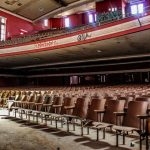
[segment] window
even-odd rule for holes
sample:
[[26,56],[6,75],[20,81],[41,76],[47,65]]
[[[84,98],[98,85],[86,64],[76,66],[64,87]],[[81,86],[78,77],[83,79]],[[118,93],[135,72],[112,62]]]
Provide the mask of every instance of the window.
[[48,19],[45,19],[44,22],[44,26],[47,27],[48,27]]
[[135,15],[136,14],[138,13],[137,9],[137,5],[132,5],[131,8],[131,14]]
[[143,4],[139,4],[138,7],[138,11],[139,13],[143,13],[144,12],[144,8]]
[[116,11],[115,10],[115,8],[112,8],[112,12]]
[[144,5],[142,4],[138,4],[136,5],[132,5],[131,8],[131,14],[135,15],[138,14],[142,14],[144,11]]
[[65,18],[65,27],[70,27],[70,19],[69,18]]
[[91,14],[89,14],[89,23],[93,23],[94,22],[93,19],[93,15]]
[[6,18],[0,16],[0,41],[1,41],[6,39]]
[[96,23],[97,20],[97,14],[94,15],[95,21]]
[[108,10],[113,12],[116,11],[117,11],[117,7],[113,7],[115,8],[109,8]]

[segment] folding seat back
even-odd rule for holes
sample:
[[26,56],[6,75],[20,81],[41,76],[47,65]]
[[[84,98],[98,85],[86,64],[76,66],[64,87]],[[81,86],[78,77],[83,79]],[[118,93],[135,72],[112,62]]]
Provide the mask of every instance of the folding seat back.
[[44,98],[43,104],[52,104],[53,102],[53,96],[49,95],[45,95]]
[[16,92],[17,91],[12,90],[11,92],[10,90],[10,96],[15,96]]
[[36,101],[36,95],[35,94],[31,94],[28,98],[28,99],[27,103],[24,104],[24,108],[30,109],[34,109],[34,105]]
[[147,113],[148,103],[149,102],[143,101],[130,101],[128,105],[128,109],[126,115],[124,117],[123,122],[123,126],[126,126],[135,128],[139,128],[140,126],[139,120],[137,116],[138,115],[145,115]]
[[37,95],[33,94],[29,96],[28,102],[32,103],[30,102],[36,102],[36,96]]
[[123,112],[125,103],[125,101],[121,100],[122,101],[114,100],[109,100],[107,103],[107,107],[104,114],[103,118],[103,122],[111,124],[116,124],[116,116],[114,112]]
[[116,100],[116,97],[111,96],[107,96],[106,98],[105,96],[106,102],[105,101],[105,106],[106,108],[110,100]]
[[150,97],[138,97],[134,100],[139,101],[147,101],[148,103],[148,109],[150,112]]
[[98,115],[96,111],[97,110],[101,110],[102,112],[105,108],[105,105],[106,99],[101,99],[95,98],[91,100],[91,105],[90,103],[87,115],[87,119],[89,120],[96,121],[100,121],[98,119]]
[[2,99],[3,98],[4,99],[9,97],[10,96],[10,92],[7,90],[3,95]]
[[17,102],[17,107],[25,108],[24,107],[24,102],[27,102],[29,97],[26,95],[22,95],[21,100],[18,104]]
[[76,116],[80,117],[81,118],[86,118],[87,114],[88,107],[89,105],[89,101],[86,100],[88,99],[81,98],[77,98],[75,105],[75,107],[73,111],[73,115]]
[[43,95],[39,94],[36,96],[35,104],[35,108],[37,111],[41,111],[42,109],[42,107],[44,100],[45,97]]
[[63,101],[63,98],[60,96],[54,96],[53,99],[53,105],[62,105]]
[[[60,114],[62,109],[62,107],[61,107],[63,104],[63,97],[59,96],[54,96],[53,99],[52,112],[54,112],[58,114]],[[58,108],[58,106],[59,106],[59,107]]]
[[71,115],[72,114],[72,110],[65,109],[67,108],[65,107],[74,106],[75,105],[74,100],[73,98],[69,97],[64,97],[63,103],[62,112],[60,113],[65,114]]
[[26,95],[22,95],[21,100],[21,102],[27,101],[28,99],[27,100],[28,96]]
[[22,96],[20,95],[22,94],[16,94],[15,97],[15,101],[20,101]]
[[35,103],[42,103],[43,101],[43,96],[41,94],[37,94],[36,97]]
[[133,100],[133,97],[129,97],[127,96],[125,97],[119,97],[118,100],[124,100],[125,102],[125,108],[128,108],[128,103]]

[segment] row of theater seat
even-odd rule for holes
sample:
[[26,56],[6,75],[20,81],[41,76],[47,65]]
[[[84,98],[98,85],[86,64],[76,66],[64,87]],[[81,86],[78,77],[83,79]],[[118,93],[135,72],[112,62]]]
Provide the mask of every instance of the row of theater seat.
[[14,45],[25,43],[29,42],[36,41],[52,37],[61,36],[59,35],[69,34],[76,31],[80,30],[84,30],[92,27],[96,25],[99,25],[97,24],[88,24],[90,25],[85,25],[72,28],[68,28],[56,29],[50,29],[46,30],[33,34],[29,35],[25,35],[21,37],[11,38],[13,39],[8,39],[5,41],[0,41],[0,47],[2,47]]
[[[103,132],[103,138],[105,138],[105,131],[109,129],[115,131],[116,137],[116,146],[118,146],[118,136],[123,135],[123,144],[125,144],[125,136],[135,131],[139,134],[140,138],[140,149],[142,149],[142,139],[146,137],[147,145],[148,150],[148,135],[150,134],[149,121],[148,117],[150,101],[149,100],[149,87],[135,88],[131,88],[121,87],[115,88],[109,87],[105,88],[93,87],[80,87],[78,88],[57,88],[52,90],[34,91],[15,91],[11,90],[3,93],[9,93],[10,99],[14,99],[14,102],[10,109],[15,113],[15,117],[17,117],[17,113],[19,113],[20,118],[24,120],[24,115],[25,113],[27,121],[31,121],[31,115],[34,121],[36,117],[36,123],[39,123],[39,118],[43,122],[44,120],[47,126],[47,120],[51,122],[55,121],[56,129],[58,126],[58,122],[60,122],[63,128],[64,121],[67,125],[67,130],[69,133],[70,125],[72,123],[74,131],[76,124],[80,125],[81,129],[81,135],[83,135],[84,129],[86,126],[88,134],[90,128],[97,130],[97,141],[99,138],[99,131],[102,130]],[[111,91],[112,89],[116,89],[115,91]],[[144,97],[139,97],[139,95],[142,96]]]

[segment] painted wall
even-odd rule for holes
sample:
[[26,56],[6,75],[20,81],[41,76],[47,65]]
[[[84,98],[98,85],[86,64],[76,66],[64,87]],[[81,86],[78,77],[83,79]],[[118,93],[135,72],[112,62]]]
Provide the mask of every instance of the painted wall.
[[[81,13],[79,14],[75,14],[67,16],[63,18],[53,18],[49,19],[50,24],[49,28],[59,28],[57,29],[62,28],[66,27],[65,26],[65,18],[69,18],[70,20],[70,27],[74,27],[79,26],[86,24],[90,23],[89,22],[89,18],[88,15],[89,13]],[[90,13],[92,14],[93,14],[93,20],[94,18],[95,13]]]
[[26,80],[18,77],[0,77],[0,87],[11,87],[18,86],[22,86],[25,84],[22,84],[21,79],[22,81]]
[[64,22],[64,18],[51,18],[49,19],[50,23],[50,28],[59,28],[57,29],[65,27]]
[[0,16],[2,16],[6,18],[7,18],[7,24],[6,28],[7,36],[5,37],[9,38],[7,37],[12,37],[18,35],[20,35],[21,30],[19,29],[27,30],[25,31],[31,32],[33,31],[33,27],[32,23],[28,22],[29,21],[24,20],[12,15],[8,14],[4,12],[0,11]]
[[96,12],[103,13],[104,12],[108,12],[110,8],[113,8],[122,9],[122,4],[123,0],[104,0],[106,1],[96,2]]

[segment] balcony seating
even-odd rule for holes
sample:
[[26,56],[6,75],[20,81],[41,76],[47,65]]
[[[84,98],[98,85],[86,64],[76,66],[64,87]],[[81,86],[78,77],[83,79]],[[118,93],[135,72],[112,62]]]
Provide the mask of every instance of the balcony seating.
[[[143,130],[144,127],[141,124],[141,122],[140,118],[147,113],[148,103],[145,101],[130,101],[128,105],[127,113],[116,113],[116,116],[124,116],[123,119],[123,121],[122,126],[113,126],[113,128],[116,132],[116,146],[120,145],[119,144],[119,135],[122,135],[123,137],[123,144],[125,144],[125,136],[129,134],[129,133],[133,133],[135,130],[138,134],[139,132],[140,138],[140,142],[142,141],[141,138],[141,134]],[[141,150],[141,147],[140,148]]]

